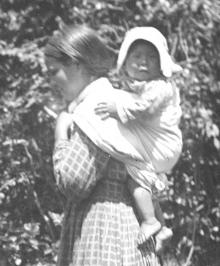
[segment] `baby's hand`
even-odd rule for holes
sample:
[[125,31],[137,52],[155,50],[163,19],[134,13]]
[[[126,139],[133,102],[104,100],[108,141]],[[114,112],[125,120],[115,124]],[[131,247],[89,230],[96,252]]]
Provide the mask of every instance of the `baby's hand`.
[[100,116],[102,120],[104,120],[110,117],[118,118],[117,117],[117,111],[116,104],[113,102],[100,102],[102,103],[98,103],[97,107],[95,107],[95,110],[94,108],[96,114]]

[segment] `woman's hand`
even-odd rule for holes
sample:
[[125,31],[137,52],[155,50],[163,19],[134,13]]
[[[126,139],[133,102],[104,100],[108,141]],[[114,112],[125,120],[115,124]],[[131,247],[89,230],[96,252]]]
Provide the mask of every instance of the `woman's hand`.
[[100,116],[102,120],[104,120],[110,117],[113,117],[117,119],[118,118],[116,104],[113,102],[100,102],[102,103],[98,103],[98,104],[95,108],[95,110],[94,108],[96,114]]
[[64,111],[62,112],[61,112],[57,119],[56,123],[55,134],[55,141],[61,140],[62,139],[67,140],[68,138],[68,132],[70,128],[73,123],[73,115]]

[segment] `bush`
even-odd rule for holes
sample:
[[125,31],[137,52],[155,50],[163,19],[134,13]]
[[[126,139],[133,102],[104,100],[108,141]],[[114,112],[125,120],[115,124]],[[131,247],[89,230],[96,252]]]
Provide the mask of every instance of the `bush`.
[[53,92],[47,78],[43,52],[47,39],[63,22],[79,24],[86,23],[98,31],[105,39],[107,43],[116,53],[123,39],[125,31],[134,26],[156,26],[167,38],[171,53],[184,69],[181,75],[176,76],[175,81],[181,92],[183,115],[181,126],[184,137],[184,148],[180,161],[170,176],[171,185],[168,195],[162,202],[168,224],[173,227],[175,234],[172,242],[164,258],[171,265],[214,265],[220,260],[218,252],[220,245],[220,209],[219,154],[220,144],[219,140],[220,86],[220,48],[218,44],[220,40],[220,20],[218,0],[189,1],[183,0],[131,1],[114,0],[108,1],[36,0],[31,2],[26,0],[2,0],[0,4],[0,17],[1,27],[0,56],[1,62],[0,71],[0,139],[0,168],[2,173],[0,181],[0,245],[7,253],[8,262],[15,265],[55,265],[60,228],[60,223],[63,206],[63,200],[56,187],[52,171],[51,155],[53,147],[53,136],[54,120],[50,110],[58,112],[62,106]]

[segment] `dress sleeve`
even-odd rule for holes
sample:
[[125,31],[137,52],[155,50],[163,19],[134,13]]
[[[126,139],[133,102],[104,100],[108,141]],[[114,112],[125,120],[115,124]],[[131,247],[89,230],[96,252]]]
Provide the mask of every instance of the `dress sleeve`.
[[122,123],[126,123],[130,120],[140,119],[144,118],[151,117],[158,112],[159,112],[166,106],[169,101],[173,96],[173,90],[171,84],[167,83],[164,81],[157,81],[146,87],[140,95],[134,93],[124,92],[128,95],[125,95],[124,99],[120,98],[121,99],[116,99],[116,103],[118,115]]
[[80,199],[86,198],[89,194],[97,182],[102,176],[109,159],[109,155],[101,150],[75,125],[74,130],[71,136],[70,140],[61,140],[56,143],[54,148],[53,157],[54,174],[55,176],[56,182],[60,190],[66,195],[70,194],[75,196],[75,198]]

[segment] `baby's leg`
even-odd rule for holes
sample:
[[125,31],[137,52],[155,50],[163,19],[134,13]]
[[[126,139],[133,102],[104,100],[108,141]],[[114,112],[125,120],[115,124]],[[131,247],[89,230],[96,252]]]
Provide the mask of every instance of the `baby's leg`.
[[160,206],[159,201],[155,196],[153,199],[153,202],[155,210],[155,215],[156,217],[160,222],[162,226],[159,232],[157,233],[155,237],[156,239],[156,251],[159,252],[163,249],[163,247],[167,242],[173,235],[173,233],[171,229],[166,226],[165,221],[164,219],[162,210]]
[[159,201],[157,197],[153,197],[153,203],[155,211],[155,215],[156,217],[160,222],[162,226],[165,226],[165,222],[162,210],[160,206],[160,205]]
[[128,185],[130,191],[135,201],[137,209],[138,212],[141,220],[140,232],[138,238],[138,244],[140,245],[147,241],[150,237],[156,233],[161,229],[161,225],[160,223],[155,216],[154,206],[153,203],[150,191],[147,190],[141,187],[131,178],[129,178]]

